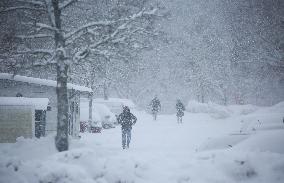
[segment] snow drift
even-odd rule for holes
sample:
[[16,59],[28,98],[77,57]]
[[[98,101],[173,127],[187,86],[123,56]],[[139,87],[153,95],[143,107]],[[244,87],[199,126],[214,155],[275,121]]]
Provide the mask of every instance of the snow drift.
[[191,113],[204,113],[208,114],[212,117],[216,119],[222,119],[238,115],[246,115],[255,112],[259,107],[252,105],[233,105],[225,106],[217,104],[211,102],[207,103],[200,103],[196,101],[192,100],[188,102],[186,109],[186,110]]
[[[183,124],[176,124],[176,115],[160,115],[157,121],[152,121],[152,117],[146,113],[137,111],[138,122],[133,128],[133,140],[130,149],[125,151],[121,149],[121,132],[119,127],[104,131],[100,134],[91,134],[87,133],[81,134],[81,139],[70,139],[70,151],[57,153],[54,144],[54,135],[39,139],[27,139],[19,138],[15,144],[0,144],[0,183],[111,183],[188,183],[192,182],[199,183],[211,182],[228,183],[244,182],[249,183],[282,183],[284,179],[284,157],[283,140],[284,136],[283,121],[283,103],[270,107],[260,107],[253,112],[242,114],[241,106],[234,106],[239,110],[228,110],[231,117],[219,119],[203,113],[185,113]],[[262,123],[256,130],[249,129],[244,133],[238,132],[243,125],[252,124],[259,121]],[[211,109],[205,108],[208,114],[212,113]]]

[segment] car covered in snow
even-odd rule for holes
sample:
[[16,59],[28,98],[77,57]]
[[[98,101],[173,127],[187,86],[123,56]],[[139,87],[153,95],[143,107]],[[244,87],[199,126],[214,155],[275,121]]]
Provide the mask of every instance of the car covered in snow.
[[94,103],[93,106],[94,115],[98,114],[99,121],[101,121],[103,129],[104,128],[111,128],[115,127],[114,123],[115,124],[117,120],[115,115],[106,105],[102,104],[98,104]]
[[94,133],[100,133],[102,129],[102,123],[100,119],[99,115],[94,112],[92,114],[92,120],[93,121],[89,122],[89,108],[87,107],[82,107],[81,105],[80,110],[80,132],[84,132],[88,131]]
[[123,106],[127,106],[131,109],[130,110],[136,109],[136,105],[130,99],[114,98],[110,98],[106,100],[102,98],[96,98],[94,99],[93,100],[94,104],[103,104],[107,106],[111,111],[112,112],[116,115],[118,115],[122,112]]
[[89,122],[89,105],[88,100],[83,98],[80,102],[80,131],[82,132],[86,131],[95,132],[93,133],[101,132],[102,127],[103,128],[108,129],[106,128],[111,128],[115,127],[116,119],[115,114],[111,112],[109,108],[106,105],[102,104],[97,104],[93,103],[92,108],[92,122]]

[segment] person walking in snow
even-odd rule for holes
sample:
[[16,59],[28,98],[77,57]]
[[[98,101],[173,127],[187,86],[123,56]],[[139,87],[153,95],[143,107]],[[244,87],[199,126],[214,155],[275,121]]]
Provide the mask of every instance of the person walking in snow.
[[182,123],[182,118],[184,115],[185,108],[182,102],[180,102],[182,101],[178,99],[176,105],[177,115],[176,113],[177,117],[177,123]]
[[123,149],[128,148],[131,140],[131,135],[132,125],[134,125],[136,123],[137,119],[130,111],[129,107],[125,106],[123,107],[123,111],[118,117],[118,124],[122,125],[121,126],[122,132],[122,147]]
[[157,97],[156,95],[152,101],[151,101],[150,105],[152,109],[151,109],[154,121],[155,120],[157,119],[157,113],[161,110],[161,106],[160,101]]

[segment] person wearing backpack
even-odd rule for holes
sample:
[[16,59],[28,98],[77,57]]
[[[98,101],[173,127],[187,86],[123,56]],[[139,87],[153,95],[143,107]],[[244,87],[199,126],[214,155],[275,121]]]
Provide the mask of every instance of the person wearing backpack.
[[121,126],[122,134],[122,147],[123,149],[128,148],[131,140],[131,135],[132,125],[134,125],[136,123],[137,119],[130,111],[129,107],[125,106],[123,107],[123,111],[118,117],[118,124],[122,125]]
[[157,115],[158,113],[161,109],[161,105],[160,101],[157,96],[158,95],[156,95],[153,100],[152,100],[150,104],[153,117],[154,120],[157,120]]
[[182,118],[184,115],[185,108],[182,102],[180,102],[182,101],[178,99],[176,105],[177,115],[176,113],[177,117],[177,123],[182,123]]

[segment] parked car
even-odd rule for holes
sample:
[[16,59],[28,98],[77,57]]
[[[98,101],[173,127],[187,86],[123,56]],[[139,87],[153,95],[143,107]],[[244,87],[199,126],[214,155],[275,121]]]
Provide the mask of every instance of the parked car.
[[127,106],[131,109],[130,110],[136,109],[136,107],[134,103],[132,101],[128,99],[114,98],[110,98],[107,100],[106,100],[102,98],[97,98],[93,99],[94,104],[103,104],[107,106],[110,110],[112,112],[116,115],[118,115],[122,112],[123,106]]
[[101,123],[98,121],[94,121],[91,123],[88,122],[90,121],[80,121],[80,132],[82,133],[86,132],[95,133],[101,133],[102,127]]
[[116,119],[115,115],[110,110],[106,105],[102,104],[97,104],[93,103],[92,110],[92,121],[90,124],[89,119],[89,104],[87,99],[81,99],[80,104],[80,122],[81,132],[87,131],[95,133],[97,133],[101,132],[102,128],[106,128],[105,129],[109,128],[113,128],[115,127]]
[[93,104],[93,109],[95,112],[95,113],[99,114],[101,123],[102,123],[102,127],[106,129],[109,128],[114,128],[115,126],[116,120],[117,122],[115,114],[112,112],[110,110],[106,105],[102,104]]
[[93,110],[92,117],[92,122],[89,122],[89,108],[84,106],[81,106],[80,109],[80,131],[81,133],[86,132],[96,133],[100,133],[102,129],[102,125],[101,118],[100,119],[99,114],[94,111]]

